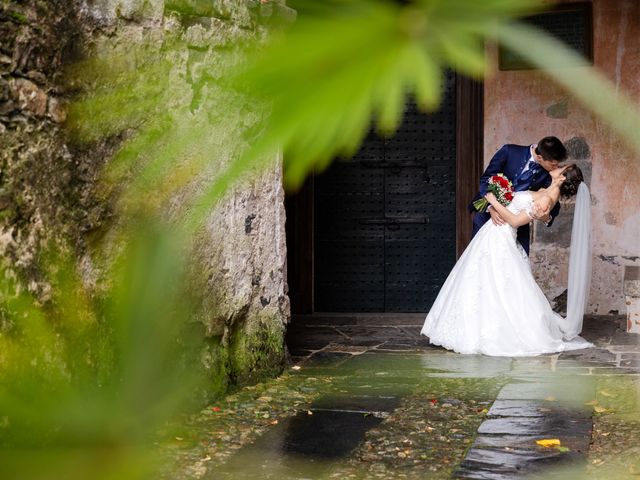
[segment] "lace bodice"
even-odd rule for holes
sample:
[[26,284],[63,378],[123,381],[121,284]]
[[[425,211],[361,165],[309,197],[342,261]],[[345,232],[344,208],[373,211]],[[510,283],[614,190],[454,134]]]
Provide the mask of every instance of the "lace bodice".
[[531,216],[532,212],[533,197],[530,191],[520,191],[515,193],[512,201],[507,207],[512,213],[517,214],[521,211],[525,211]]

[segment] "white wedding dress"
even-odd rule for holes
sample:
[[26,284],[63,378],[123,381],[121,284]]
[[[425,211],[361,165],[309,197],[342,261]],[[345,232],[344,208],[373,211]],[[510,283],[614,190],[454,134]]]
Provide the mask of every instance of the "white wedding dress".
[[[498,227],[489,220],[477,233],[455,265],[441,289],[426,319],[421,334],[428,336],[431,343],[465,354],[482,354],[494,356],[528,356],[591,347],[590,343],[578,336],[566,341],[567,333],[562,331],[564,319],[553,311],[547,299],[533,277],[528,257],[522,247],[516,240],[516,229],[507,224]],[[525,211],[531,214],[532,196],[529,190],[515,193],[513,200],[507,208],[514,213]]]

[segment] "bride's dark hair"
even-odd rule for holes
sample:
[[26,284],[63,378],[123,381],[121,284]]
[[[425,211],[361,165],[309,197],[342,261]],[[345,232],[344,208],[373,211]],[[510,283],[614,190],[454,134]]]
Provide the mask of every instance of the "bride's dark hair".
[[572,164],[566,168],[562,174],[565,178],[564,182],[560,186],[560,192],[561,196],[565,198],[569,198],[575,196],[577,193],[580,183],[584,181],[583,175],[580,169],[576,164]]

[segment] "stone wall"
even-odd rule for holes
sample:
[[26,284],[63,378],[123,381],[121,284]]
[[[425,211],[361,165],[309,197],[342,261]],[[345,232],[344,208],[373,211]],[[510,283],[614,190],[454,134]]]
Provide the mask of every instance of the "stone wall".
[[[48,301],[48,286],[39,273],[38,254],[42,246],[52,241],[72,249],[80,261],[81,271],[89,284],[99,277],[89,252],[94,241],[103,237],[118,215],[111,199],[95,193],[102,169],[122,143],[123,134],[115,133],[87,144],[72,141],[65,131],[66,107],[74,92],[62,75],[62,67],[89,54],[107,54],[111,48],[125,51],[134,41],[161,42],[168,31],[185,39],[185,50],[177,52],[171,78],[173,92],[177,102],[201,102],[202,77],[217,74],[203,69],[212,68],[225,44],[245,36],[266,35],[275,17],[291,15],[283,5],[252,0],[230,0],[173,2],[160,0],[93,0],[32,2],[5,1],[0,7],[0,131],[2,148],[0,152],[0,253],[10,273],[20,277],[42,301]],[[284,330],[290,314],[287,294],[281,159],[273,159],[271,168],[243,181],[210,213],[204,231],[199,234],[191,268],[194,285],[202,304],[192,325],[204,337],[206,345],[193,368],[205,367],[209,387],[204,396],[218,395],[234,385],[254,382],[262,377],[279,373],[285,364]],[[218,166],[230,161],[238,150],[224,140],[235,137],[232,131],[210,132],[221,140],[210,149],[210,164]],[[238,125],[237,117],[226,122],[228,131]]]
[[[519,71],[498,71],[487,79],[485,85],[485,158],[487,162],[503,143],[530,144],[547,135],[556,135],[567,145],[570,160],[577,162],[586,174],[593,198],[593,273],[589,307],[591,313],[625,312],[623,278],[625,266],[640,265],[640,250],[637,240],[640,236],[640,214],[637,207],[640,194],[640,158],[598,118],[584,108],[568,94],[537,71],[523,70]],[[640,98],[640,4],[632,0],[593,0],[594,26],[594,63],[616,86],[636,99]],[[550,229],[538,224],[534,230],[531,257],[535,275],[548,297],[552,300],[566,289],[572,214],[572,203],[562,205],[561,214]],[[496,47],[488,47],[489,58],[495,63],[497,59]],[[573,68],[578,77],[587,67]]]

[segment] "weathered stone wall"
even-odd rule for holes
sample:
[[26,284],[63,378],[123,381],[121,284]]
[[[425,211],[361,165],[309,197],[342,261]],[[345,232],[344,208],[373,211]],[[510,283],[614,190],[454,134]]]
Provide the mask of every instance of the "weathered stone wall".
[[[172,11],[172,2],[160,0],[90,0],[41,2],[4,2],[1,7],[0,98],[1,171],[0,176],[0,251],[5,261],[43,301],[47,299],[47,285],[40,277],[37,263],[38,249],[51,240],[71,245],[80,260],[83,273],[89,282],[97,277],[88,251],[93,241],[102,237],[117,213],[109,200],[95,194],[101,171],[123,140],[118,134],[87,144],[76,144],[65,135],[66,104],[72,97],[60,76],[63,65],[89,54],[105,54],[111,49],[122,51],[137,40],[161,44],[167,31],[184,39],[185,49],[176,53],[170,81],[176,102],[190,102],[190,109],[201,99],[202,77],[217,74],[203,69],[216,65],[218,54],[232,41],[250,36],[267,34],[266,25],[285,7],[248,0],[228,0],[180,3],[189,7],[179,15]],[[207,343],[197,363],[205,367],[209,380],[208,396],[222,393],[232,385],[253,382],[262,377],[280,372],[285,362],[284,329],[289,317],[286,278],[282,176],[280,159],[273,159],[270,170],[256,173],[235,188],[208,217],[206,229],[199,235],[192,263],[193,288],[198,290],[202,304],[194,321]],[[237,154],[237,149],[227,141],[235,132],[212,131],[211,136],[220,140],[211,144],[210,162],[214,171]],[[228,119],[227,131],[239,124],[238,118]]]
[[[485,160],[489,160],[494,152],[504,143],[530,144],[547,135],[556,135],[567,145],[571,161],[576,161],[585,173],[592,192],[593,232],[593,273],[589,309],[591,313],[625,312],[623,289],[624,266],[640,264],[640,214],[637,207],[640,194],[640,158],[600,120],[538,71],[523,70],[519,71],[498,71],[485,81]],[[616,86],[636,99],[640,98],[640,4],[632,0],[593,0],[594,26],[594,63]],[[535,227],[531,256],[534,273],[549,298],[553,299],[567,289],[568,259],[572,217],[572,203],[562,205],[561,214],[550,229],[539,224]],[[495,47],[488,47],[488,53],[493,62],[498,62]],[[588,67],[573,68],[577,78]]]

